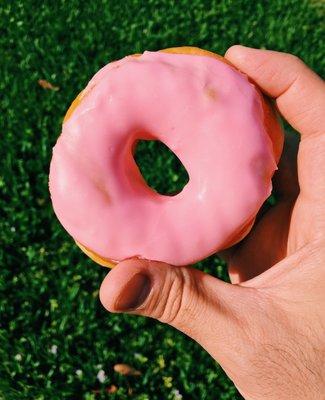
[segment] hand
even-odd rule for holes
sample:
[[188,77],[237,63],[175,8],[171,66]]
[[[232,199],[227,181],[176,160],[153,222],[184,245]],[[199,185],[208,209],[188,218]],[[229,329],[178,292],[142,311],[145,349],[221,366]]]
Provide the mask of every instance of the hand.
[[198,342],[218,361],[246,399],[296,399],[323,399],[325,391],[325,168],[325,83],[293,55],[275,52],[251,49],[236,45],[227,51],[226,58],[255,81],[270,97],[274,98],[279,111],[301,135],[298,154],[297,167],[300,192],[297,183],[295,165],[288,166],[295,161],[295,147],[287,142],[275,181],[275,188],[279,197],[277,205],[260,216],[252,232],[238,245],[224,253],[229,263],[229,270],[233,285],[188,267],[178,268],[161,263],[135,259],[123,261],[108,274],[101,286],[100,297],[104,306],[111,312],[125,312],[152,317],[177,328]]

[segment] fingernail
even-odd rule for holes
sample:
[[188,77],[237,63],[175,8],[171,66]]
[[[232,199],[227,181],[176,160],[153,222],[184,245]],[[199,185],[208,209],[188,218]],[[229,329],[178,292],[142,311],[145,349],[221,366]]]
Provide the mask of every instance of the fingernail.
[[114,308],[118,311],[128,311],[136,309],[142,305],[148,296],[151,288],[151,283],[150,278],[146,275],[142,273],[136,273],[124,287],[121,292],[116,301]]

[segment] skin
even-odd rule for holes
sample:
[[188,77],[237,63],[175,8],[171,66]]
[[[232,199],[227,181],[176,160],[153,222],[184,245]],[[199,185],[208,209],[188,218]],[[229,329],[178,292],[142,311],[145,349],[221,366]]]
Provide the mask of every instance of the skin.
[[227,260],[232,284],[226,283],[192,268],[186,267],[176,268],[163,263],[134,259],[121,262],[104,279],[100,292],[100,298],[105,308],[111,312],[124,312],[151,317],[175,327],[195,340],[220,364],[246,399],[276,400],[281,399],[323,399],[325,391],[325,168],[325,83],[299,59],[289,54],[233,46],[227,52],[225,57],[258,84],[264,92],[274,99],[280,113],[301,134],[286,137],[285,148],[274,183],[278,201],[277,205],[268,210],[261,210],[254,228],[241,243],[221,253]]

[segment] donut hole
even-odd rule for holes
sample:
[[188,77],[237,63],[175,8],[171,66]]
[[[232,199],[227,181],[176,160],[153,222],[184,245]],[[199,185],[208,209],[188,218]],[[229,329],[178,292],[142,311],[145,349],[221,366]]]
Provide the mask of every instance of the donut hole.
[[134,159],[144,179],[150,188],[162,195],[170,196],[174,196],[180,193],[188,182],[189,180],[189,176],[184,166],[176,155],[162,142],[158,140],[138,140],[134,153]]

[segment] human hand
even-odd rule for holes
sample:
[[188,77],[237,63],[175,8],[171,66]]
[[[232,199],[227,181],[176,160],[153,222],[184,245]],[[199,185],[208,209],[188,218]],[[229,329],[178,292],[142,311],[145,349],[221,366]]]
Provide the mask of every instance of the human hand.
[[229,264],[229,270],[233,285],[226,283],[192,268],[170,266],[163,263],[135,259],[123,261],[108,274],[101,286],[100,297],[104,306],[111,312],[124,312],[152,317],[177,328],[201,344],[220,364],[246,399],[288,399],[323,399],[325,390],[325,220],[325,83],[293,55],[234,46],[227,51],[226,58],[255,81],[267,94],[275,99],[279,111],[301,135],[298,154],[297,167],[300,193],[297,186],[295,166],[287,167],[295,158],[295,147],[287,142],[275,181],[275,189],[279,198],[277,205],[260,216],[252,232],[239,244],[224,252]]

